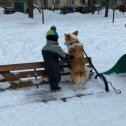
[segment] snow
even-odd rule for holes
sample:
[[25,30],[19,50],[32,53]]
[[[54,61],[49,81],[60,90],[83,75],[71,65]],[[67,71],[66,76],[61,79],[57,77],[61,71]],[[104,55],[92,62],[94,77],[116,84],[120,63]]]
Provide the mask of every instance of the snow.
[[[34,12],[34,19],[28,18],[28,15],[21,13],[17,12],[13,14],[8,15],[4,15],[2,7],[0,10],[0,65],[10,64],[43,61],[41,54],[41,50],[44,45],[46,41],[45,35],[50,26],[55,25],[57,28],[59,36],[59,43],[62,48],[66,51],[68,50],[64,44],[64,33],[70,33],[78,30],[79,32],[78,38],[84,46],[84,48],[87,53],[92,59],[93,63],[100,73],[101,72],[105,71],[112,67],[122,55],[126,53],[126,39],[125,35],[126,31],[125,24],[125,14],[116,11],[115,17],[115,21],[116,22],[112,23],[112,12],[113,11],[109,10],[109,17],[107,18],[104,17],[104,10],[100,11],[100,13],[98,16],[97,11],[94,15],[90,14],[86,14],[74,13],[64,15],[60,15],[58,11],[51,12],[53,11],[44,10],[45,18],[45,24],[42,24],[41,15],[36,9]],[[62,91],[50,94],[48,94],[56,97],[73,95],[78,92],[87,93],[94,93],[94,95],[86,96],[79,98],[73,98],[66,101],[68,102],[64,102],[60,100],[47,102],[48,103],[41,103],[42,94],[49,91],[49,86],[47,85],[36,88],[35,87],[15,90],[8,90],[0,93],[0,124],[3,126],[123,126],[126,118],[126,104],[125,100],[126,94],[126,74],[113,74],[106,76],[109,81],[111,81],[114,86],[123,92],[120,94],[116,94],[110,86],[110,93],[102,93],[104,94],[97,93],[104,91],[104,87],[101,81],[93,79],[87,82],[85,90],[80,87],[76,92],[73,91],[70,83],[60,83],[61,88],[62,86]],[[66,80],[63,77],[62,80]]]

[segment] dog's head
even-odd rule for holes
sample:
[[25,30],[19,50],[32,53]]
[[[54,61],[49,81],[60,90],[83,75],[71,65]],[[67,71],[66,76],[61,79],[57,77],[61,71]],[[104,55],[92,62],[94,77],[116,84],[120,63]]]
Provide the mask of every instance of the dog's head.
[[65,38],[65,43],[64,43],[68,48],[68,46],[73,44],[74,43],[79,43],[79,41],[77,37],[78,33],[78,31],[75,31],[75,32],[68,34],[64,34]]

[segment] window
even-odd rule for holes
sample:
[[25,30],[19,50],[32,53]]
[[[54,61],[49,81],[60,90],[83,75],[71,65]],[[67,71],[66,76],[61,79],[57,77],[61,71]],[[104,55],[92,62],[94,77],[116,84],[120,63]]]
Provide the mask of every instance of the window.
[[5,4],[5,2],[6,1],[2,0],[0,2],[0,4]]
[[74,0],[67,0],[67,5],[73,5],[74,4]]
[[85,4],[85,0],[81,0],[81,4]]
[[52,0],[52,3],[55,4],[60,4],[60,0]]

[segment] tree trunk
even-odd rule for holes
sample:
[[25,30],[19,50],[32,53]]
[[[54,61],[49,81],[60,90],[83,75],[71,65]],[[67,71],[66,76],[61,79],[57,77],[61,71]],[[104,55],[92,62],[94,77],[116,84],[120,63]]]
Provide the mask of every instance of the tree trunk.
[[112,21],[114,24],[115,14],[115,9],[113,7],[113,17]]
[[105,0],[105,17],[108,17],[109,3],[110,0]]
[[28,0],[29,12],[29,18],[33,18],[33,0]]
[[96,4],[95,0],[90,0],[90,7],[94,6],[95,2]]
[[94,7],[95,3],[95,0],[90,0],[90,7],[92,11],[92,14],[94,14],[95,10],[95,5]]
[[43,5],[42,0],[41,0],[41,4],[42,14],[42,22],[44,25],[44,16]]
[[112,21],[114,24],[115,16],[115,11],[117,3],[117,0],[112,0],[112,5],[113,13],[113,17]]
[[3,0],[4,6],[5,7],[7,7],[7,1],[5,0]]
[[47,9],[48,7],[48,0],[44,0],[44,8]]

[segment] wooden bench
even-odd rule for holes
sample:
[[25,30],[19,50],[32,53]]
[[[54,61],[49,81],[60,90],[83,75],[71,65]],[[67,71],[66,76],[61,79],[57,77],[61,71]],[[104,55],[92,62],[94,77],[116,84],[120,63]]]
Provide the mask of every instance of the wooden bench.
[[[5,82],[10,84],[10,86],[4,89],[0,87],[0,90],[10,89],[14,89],[18,88],[34,86],[35,85],[38,87],[38,85],[46,84],[48,83],[47,78],[48,80],[48,76],[44,68],[44,62],[34,62],[32,63],[26,63],[18,64],[2,65],[0,67],[0,86],[2,83],[2,87],[3,86]],[[63,68],[68,68],[70,66],[69,63],[62,64],[62,62],[60,62],[60,67]],[[61,74],[63,76],[68,75],[71,73],[69,72],[62,71]],[[84,60],[84,64],[88,64],[90,68],[90,65],[88,61],[86,57]],[[35,80],[43,80],[38,83],[38,84],[34,84],[33,81]]]

